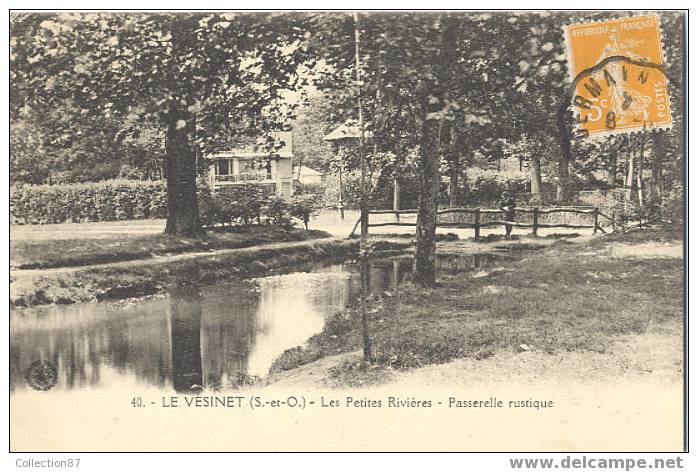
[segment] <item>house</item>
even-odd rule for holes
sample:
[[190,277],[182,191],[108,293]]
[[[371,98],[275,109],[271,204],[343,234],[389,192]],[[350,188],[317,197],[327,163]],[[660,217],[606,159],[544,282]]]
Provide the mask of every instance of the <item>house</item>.
[[292,146],[292,132],[273,132],[272,136],[275,142],[281,146],[271,159],[267,151],[250,146],[236,148],[206,156],[209,161],[209,184],[214,194],[222,189],[231,186],[250,184],[258,184],[269,188],[269,190],[279,196],[290,197],[293,193],[292,181],[293,177],[292,172],[293,151]]
[[301,166],[299,167],[294,167],[293,171],[293,175],[295,179],[302,184],[306,184],[315,185],[323,184],[325,180],[325,174],[321,172],[306,166]]
[[[338,144],[349,142],[358,142],[360,139],[360,128],[354,122],[349,124],[343,124],[337,127],[323,138],[324,141],[340,143]],[[365,129],[364,136],[365,139],[369,139],[373,137],[372,131]],[[367,125],[363,126],[366,128]]]

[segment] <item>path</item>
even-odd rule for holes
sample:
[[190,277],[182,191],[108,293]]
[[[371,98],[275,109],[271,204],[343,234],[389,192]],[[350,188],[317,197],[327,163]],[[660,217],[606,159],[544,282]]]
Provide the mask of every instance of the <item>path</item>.
[[[434,405],[431,409],[382,409],[381,421],[393,418],[401,424],[400,440],[396,443],[394,435],[376,435],[354,419],[356,412],[343,410],[324,414],[323,421],[340,427],[339,432],[355,437],[361,432],[370,439],[373,448],[397,450],[413,447],[419,450],[504,451],[522,450],[597,451],[678,451],[682,448],[683,388],[682,342],[680,333],[654,332],[619,338],[609,353],[566,352],[550,355],[545,353],[500,351],[486,360],[460,359],[441,365],[432,365],[404,372],[395,372],[388,383],[369,387],[331,388],[321,381],[332,362],[326,359],[302,367],[299,372],[282,373],[275,382],[263,388],[253,388],[254,393],[268,397],[295,392],[343,400],[346,396],[385,399],[390,396],[431,400]],[[447,408],[451,396],[460,400],[485,400],[496,398],[507,404],[512,400],[553,401],[553,407],[545,409],[489,408]],[[343,448],[335,443],[328,447]]]
[[154,256],[144,259],[104,263],[76,266],[45,269],[14,269],[12,272],[13,277],[25,277],[32,278],[42,276],[47,276],[85,270],[92,270],[104,268],[122,268],[133,267],[200,258],[210,258],[234,254],[246,254],[267,249],[279,249],[307,245],[310,243],[320,241],[327,244],[340,243],[347,240],[339,238],[324,238],[322,239],[314,239],[302,241],[297,241],[270,243],[243,248],[223,249],[213,250],[202,252],[189,252],[171,255]]
[[[117,235],[122,236],[126,235],[139,236],[164,232],[165,224],[164,218],[154,220],[139,220],[87,223],[73,223],[42,225],[10,225],[10,236],[12,240],[86,239],[106,239]],[[359,212],[354,210],[346,210],[343,220],[338,211],[324,210],[310,221],[310,229],[325,231],[336,237],[347,237],[354,227],[359,217]],[[369,229],[371,234],[414,234],[414,227],[409,227],[388,226]],[[593,233],[591,229],[573,230],[558,228],[542,228],[538,230],[540,236],[546,236],[552,234],[566,234],[577,233],[585,235]],[[473,237],[473,229],[443,228],[438,228],[438,233],[456,233],[461,239]],[[481,233],[483,237],[491,234],[500,235],[504,234],[504,229],[500,227],[482,228]],[[392,221],[396,218],[391,213],[379,216],[373,215],[373,221],[379,218],[383,221]],[[514,228],[513,235],[526,235],[530,233],[530,228]],[[403,221],[409,221],[407,217],[403,216]]]
[[130,220],[126,221],[53,224],[41,225],[10,225],[10,240],[52,240],[75,239],[102,239],[116,236],[129,235],[138,236],[161,233],[165,230],[165,219],[158,219],[154,220]]

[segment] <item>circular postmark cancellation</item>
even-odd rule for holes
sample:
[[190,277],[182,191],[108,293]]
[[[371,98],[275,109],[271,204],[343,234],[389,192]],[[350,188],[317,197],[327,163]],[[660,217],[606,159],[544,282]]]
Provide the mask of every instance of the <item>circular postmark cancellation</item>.
[[565,27],[565,39],[571,79],[571,99],[576,121],[575,136],[602,136],[671,127],[672,123],[659,20],[658,15],[646,15],[599,22],[574,24]]
[[44,360],[36,360],[30,365],[25,374],[25,378],[29,386],[36,390],[43,391],[51,390],[57,383],[58,377],[56,368],[51,362]]

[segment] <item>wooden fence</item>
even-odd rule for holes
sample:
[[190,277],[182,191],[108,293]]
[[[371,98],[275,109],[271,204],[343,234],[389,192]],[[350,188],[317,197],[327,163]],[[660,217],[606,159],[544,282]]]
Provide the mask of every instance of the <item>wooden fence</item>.
[[[484,208],[450,208],[437,211],[437,227],[470,228],[474,229],[476,239],[480,237],[480,229],[485,228],[499,226],[507,227],[532,228],[532,236],[538,236],[538,230],[542,228],[593,229],[594,235],[599,231],[606,233],[600,223],[600,217],[607,218],[595,207],[570,207],[532,208],[516,207],[511,210]],[[399,226],[415,226],[417,221],[404,221],[404,217],[410,218],[417,216],[417,210],[368,210],[368,227]],[[395,221],[382,221],[371,223],[371,215],[395,215]],[[350,234],[354,234],[360,222],[360,218]]]

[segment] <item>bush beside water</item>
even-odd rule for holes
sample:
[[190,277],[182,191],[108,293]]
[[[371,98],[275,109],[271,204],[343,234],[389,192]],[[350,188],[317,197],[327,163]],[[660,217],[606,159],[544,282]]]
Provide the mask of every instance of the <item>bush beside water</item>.
[[164,218],[166,214],[166,194],[164,181],[153,181],[108,180],[100,182],[51,185],[26,185],[12,187],[10,193],[10,221],[15,224],[40,224],[74,222],[89,222],[157,218]]
[[[14,224],[47,224],[114,221],[165,218],[167,214],[166,186],[164,181],[109,180],[100,182],[51,185],[25,185],[12,187],[10,194],[10,221]],[[252,224],[272,224],[284,227],[292,227],[296,219],[303,222],[303,216],[315,214],[319,201],[311,194],[303,194],[287,199],[278,198],[268,186],[252,184],[230,187],[218,192],[214,199],[204,179],[197,181],[197,195],[202,223],[206,226],[248,226]]]

